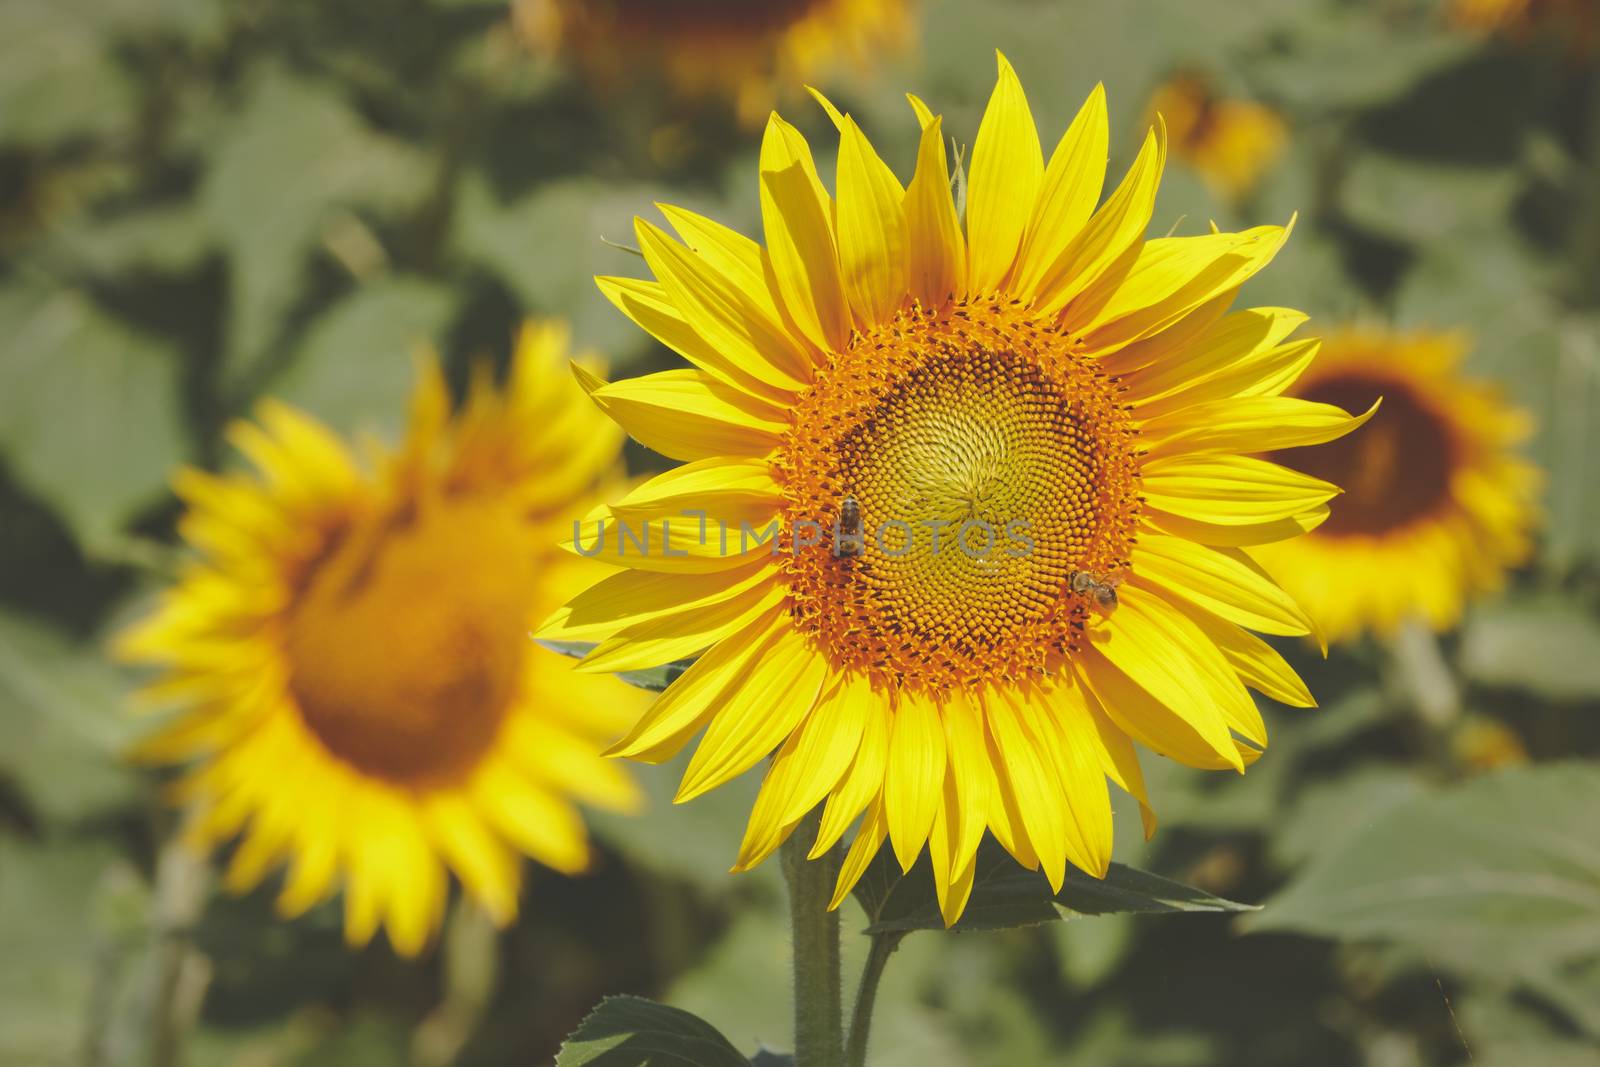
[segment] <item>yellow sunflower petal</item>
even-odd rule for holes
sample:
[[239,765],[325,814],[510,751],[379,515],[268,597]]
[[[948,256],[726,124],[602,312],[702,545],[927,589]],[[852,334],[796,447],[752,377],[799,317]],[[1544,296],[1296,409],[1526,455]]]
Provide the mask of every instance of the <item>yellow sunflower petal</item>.
[[675,802],[686,802],[740,774],[771,753],[814,708],[827,675],[827,663],[814,656],[804,639],[792,634],[780,636],[741,680],[739,702],[716,711],[684,774]]
[[581,388],[636,441],[670,458],[688,461],[714,456],[765,455],[779,443],[784,426],[767,411],[743,401],[742,394],[697,370],[671,370],[607,384],[587,370],[574,366]]
[[952,199],[944,145],[941,119],[930,115],[923,124],[915,172],[906,194],[904,206],[908,230],[911,294],[927,306],[936,307],[966,289],[966,244]]
[[909,237],[903,203],[906,194],[854,121],[846,116],[842,129],[838,166],[838,248],[845,288],[858,322],[871,325],[889,321],[898,310],[909,286]]
[[1248,397],[1200,403],[1144,423],[1151,456],[1219,452],[1253,452],[1310,445],[1337,439],[1365,424],[1379,409],[1377,401],[1366,412],[1354,416],[1335,406],[1287,397]]
[[1021,85],[1009,61],[997,51],[998,78],[981,123],[974,145],[967,203],[968,273],[969,288],[981,292],[994,292],[1009,273],[1038,195],[1044,167],[1038,132]]
[[1012,290],[1021,299],[1030,300],[1037,296],[1042,276],[1081,231],[1095,210],[1104,182],[1109,141],[1109,129],[1104,85],[1098,83],[1057,145],[1043,176],[1040,192],[1017,259]]
[[668,294],[666,287],[660,282],[618,277],[597,277],[596,282],[603,295],[630,319],[659,341],[720,382],[767,401],[790,402],[794,394],[805,388],[805,379],[787,374],[765,358],[755,358],[746,344],[724,348],[698,333]]
[[840,351],[848,343],[851,322],[832,224],[833,206],[819,179],[808,147],[799,132],[773,114],[762,142],[760,169],[762,212],[775,285],[790,316],[807,339],[820,350]]
[[940,801],[947,766],[944,729],[938,709],[924,696],[908,696],[894,712],[889,745],[889,756],[884,787],[884,803],[890,838],[903,870],[909,871],[920,853],[930,831],[935,811]]

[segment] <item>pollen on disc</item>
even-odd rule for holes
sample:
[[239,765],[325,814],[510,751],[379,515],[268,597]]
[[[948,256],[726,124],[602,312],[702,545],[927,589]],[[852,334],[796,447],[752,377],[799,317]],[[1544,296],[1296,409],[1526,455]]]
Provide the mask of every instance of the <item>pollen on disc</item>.
[[1074,572],[1114,575],[1125,569],[1139,508],[1134,433],[1116,381],[1096,371],[1065,333],[1031,319],[1021,308],[992,301],[958,304],[933,312],[914,307],[879,329],[857,336],[801,399],[777,468],[786,491],[788,528],[807,519],[832,532],[846,499],[859,507],[863,543],[859,554],[831,552],[828,540],[784,554],[795,618],[839,665],[889,677],[903,687],[939,690],[1040,673],[1053,658],[1073,652],[1090,603],[1071,587]]

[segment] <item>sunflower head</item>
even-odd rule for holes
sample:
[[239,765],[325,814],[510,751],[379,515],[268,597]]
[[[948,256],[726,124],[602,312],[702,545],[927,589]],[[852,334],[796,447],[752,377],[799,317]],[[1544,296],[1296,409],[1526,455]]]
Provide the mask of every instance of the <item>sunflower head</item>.
[[755,124],[774,103],[774,85],[800,85],[819,77],[840,56],[862,65],[879,52],[902,43],[912,30],[911,0],[674,0],[514,0],[514,16],[521,35],[540,51],[569,58],[600,84],[614,84],[639,77],[641,71],[658,73],[681,97],[717,97],[732,100],[741,119]]
[[1265,549],[1263,560],[1333,639],[1351,638],[1366,630],[1388,635],[1413,616],[1440,630],[1454,626],[1471,597],[1501,586],[1508,569],[1528,558],[1540,475],[1514,449],[1532,430],[1528,413],[1509,405],[1497,388],[1463,375],[1459,365],[1468,345],[1460,335],[1353,328],[1328,338],[1318,359],[1293,388],[1295,395],[1319,402],[1354,406],[1383,397],[1382,409],[1362,431],[1342,440],[1271,457],[1295,469],[1344,487],[1328,521],[1307,537]]
[[543,636],[602,642],[594,667],[640,666],[674,656],[700,655],[612,751],[649,762],[666,758],[704,730],[678,794],[687,801],[773,756],[737,861],[742,869],[768,856],[810,810],[824,804],[815,856],[859,823],[837,887],[841,900],[887,837],[905,868],[927,848],[946,920],[962,914],[985,832],[1059,887],[1068,863],[1099,876],[1111,857],[1110,779],[1147,806],[1135,743],[1193,766],[1243,770],[1267,742],[1249,687],[1302,707],[1312,700],[1290,667],[1249,630],[1304,635],[1312,623],[1252,559],[1251,546],[1295,536],[1325,520],[1336,487],[1255,454],[1338,438],[1363,420],[1336,406],[1281,395],[1314,356],[1317,342],[1287,340],[1305,317],[1283,308],[1231,309],[1240,285],[1271,260],[1288,235],[1286,226],[1146,241],[1167,146],[1162,125],[1150,130],[1128,175],[1102,200],[1109,140],[1105,96],[1097,87],[1046,161],[1021,84],[1005,60],[974,145],[964,219],[952,199],[942,119],[912,96],[922,142],[908,185],[881,160],[854,120],[818,96],[840,134],[832,193],[800,132],[774,114],[759,153],[764,246],[689,211],[662,208],[676,236],[641,219],[637,238],[655,279],[600,278],[601,288],[625,313],[693,366],[612,384],[585,378],[594,400],[642,443],[684,463],[578,522],[569,546],[623,568],[553,615]]
[[1166,119],[1173,154],[1197,172],[1217,196],[1235,201],[1249,194],[1283,151],[1288,139],[1287,125],[1277,112],[1257,102],[1220,96],[1209,79],[1197,73],[1187,72],[1177,74],[1157,88],[1149,103],[1150,116],[1161,115]]
[[529,626],[590,580],[583,563],[551,548],[558,520],[609,480],[621,436],[570,384],[563,327],[532,323],[523,330],[505,383],[480,366],[461,410],[452,415],[449,393],[435,361],[422,360],[406,441],[363,468],[342,441],[304,414],[270,401],[229,435],[253,469],[225,475],[185,470],[176,485],[188,508],[179,529],[196,556],[152,616],[120,637],[119,654],[163,669],[145,697],[179,712],[135,750],[146,761],[190,765],[174,790],[192,809],[191,838],[202,847],[241,835],[225,877],[230,889],[247,890],[282,862],[290,868],[279,902],[286,916],[300,913],[343,884],[348,937],[364,944],[381,924],[404,954],[419,952],[438,924],[446,896],[447,866],[496,921],[509,921],[517,907],[520,852],[567,873],[589,862],[585,831],[573,800],[626,810],[639,799],[628,777],[596,756],[600,741],[632,718],[632,691],[615,682],[581,675],[528,640]]
[[1454,0],[1447,8],[1450,21],[1465,28],[1502,34],[1510,39],[1523,41],[1541,34],[1559,36],[1574,54],[1590,54],[1600,43],[1600,9],[1590,0]]

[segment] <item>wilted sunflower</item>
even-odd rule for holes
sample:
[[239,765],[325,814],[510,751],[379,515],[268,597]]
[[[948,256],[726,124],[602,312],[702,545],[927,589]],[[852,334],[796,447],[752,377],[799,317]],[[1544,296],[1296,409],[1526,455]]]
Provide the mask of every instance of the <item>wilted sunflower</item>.
[[[1284,227],[1145,241],[1166,148],[1160,128],[1150,132],[1128,176],[1098,209],[1109,143],[1104,92],[1094,91],[1046,165],[1022,87],[1006,61],[976,138],[964,226],[951,197],[941,119],[912,97],[923,130],[916,173],[904,189],[851,118],[826,105],[841,133],[835,200],[823,187],[801,134],[774,114],[759,154],[765,248],[697,214],[663,207],[682,242],[640,219],[636,234],[656,281],[603,277],[600,288],[632,319],[695,366],[605,385],[585,375],[596,401],[642,443],[688,464],[643,485],[574,531],[575,548],[626,568],[570,602],[540,636],[603,641],[590,667],[612,671],[703,653],[611,751],[646,761],[664,760],[704,728],[677,799],[698,797],[777,751],[754,809],[737,868],[758,864],[825,798],[816,856],[863,817],[837,886],[836,906],[887,836],[908,868],[927,843],[946,920],[962,913],[986,828],[1019,860],[1061,884],[1067,862],[1100,876],[1112,851],[1108,778],[1146,802],[1133,740],[1192,766],[1243,770],[1267,739],[1247,685],[1297,706],[1312,700],[1289,666],[1246,629],[1303,635],[1312,624],[1240,547],[1296,535],[1322,521],[1335,487],[1248,454],[1336,438],[1363,421],[1335,407],[1276,396],[1311,359],[1316,342],[1284,343],[1304,316],[1274,307],[1226,313],[1240,284],[1270,260],[1288,234]],[[775,543],[757,544],[740,527],[779,530]]]
[[1282,152],[1287,139],[1287,128],[1282,118],[1270,108],[1256,102],[1219,96],[1208,79],[1194,73],[1179,74],[1156,89],[1150,104],[1150,115],[1161,115],[1167,123],[1172,154],[1194,169],[1218,196],[1234,201],[1249,193]]
[[194,807],[193,842],[206,847],[242,833],[224,879],[235,892],[255,886],[281,861],[291,866],[278,903],[285,916],[297,915],[344,884],[345,930],[352,944],[366,943],[382,923],[397,951],[414,955],[437,927],[447,897],[447,865],[492,918],[507,923],[517,911],[521,852],[565,873],[588,864],[587,832],[571,800],[627,810],[639,799],[628,776],[596,755],[640,710],[630,690],[614,680],[585,676],[531,642],[528,628],[593,578],[582,562],[554,549],[556,522],[595,490],[616,459],[621,435],[570,383],[564,330],[551,324],[525,327],[503,389],[480,367],[462,411],[452,418],[448,390],[434,361],[423,362],[406,443],[367,474],[337,437],[307,416],[274,401],[262,404],[257,421],[236,423],[229,436],[256,470],[221,476],[188,469],[175,482],[188,507],[180,532],[199,555],[151,618],[122,636],[120,654],[166,668],[146,697],[186,709],[136,753],[154,762],[193,762],[176,795]]
[[909,36],[912,0],[678,0],[514,0],[515,21],[522,35],[541,51],[569,57],[593,76],[611,82],[637,78],[641,70],[659,72],[684,97],[722,96],[733,100],[741,117],[756,122],[774,104],[774,85],[804,85],[841,58],[860,63]]
[[1500,586],[1507,569],[1528,557],[1540,472],[1513,452],[1532,427],[1527,413],[1510,406],[1496,388],[1462,375],[1458,366],[1467,346],[1460,335],[1355,329],[1328,338],[1318,359],[1293,388],[1296,397],[1341,406],[1369,404],[1382,395],[1383,408],[1361,432],[1344,440],[1270,458],[1345,488],[1328,521],[1307,537],[1264,549],[1261,558],[1333,640],[1353,637],[1366,628],[1388,634],[1413,616],[1440,630],[1454,625],[1471,595]]

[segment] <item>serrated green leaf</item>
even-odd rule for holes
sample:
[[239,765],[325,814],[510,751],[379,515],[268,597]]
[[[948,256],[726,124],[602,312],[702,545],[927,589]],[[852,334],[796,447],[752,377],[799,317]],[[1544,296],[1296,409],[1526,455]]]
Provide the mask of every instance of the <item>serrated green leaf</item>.
[[0,360],[0,450],[17,479],[59,511],[89,549],[107,540],[140,507],[160,498],[172,467],[183,457],[178,398],[179,356],[171,347],[100,310],[85,294],[69,290],[47,290],[24,284],[0,291],[0,331],[6,336],[6,358]]
[[1465,626],[1459,658],[1463,670],[1469,679],[1480,685],[1526,690],[1551,700],[1578,701],[1600,697],[1600,621],[1574,604],[1553,598],[1539,600],[1503,602],[1473,612]]
[[[985,838],[975,859],[976,869],[972,894],[955,930],[993,930],[1031,926],[1061,920],[1064,911],[1086,916],[1122,913],[1232,912],[1253,910],[1249,907],[1133,867],[1113,862],[1105,879],[1096,879],[1069,866],[1061,892],[1053,894],[1044,873],[1025,869],[991,838]],[[853,892],[868,915],[870,935],[946,929],[939,910],[928,859],[925,855],[904,875],[890,849],[880,850]]]
[[1298,876],[1245,925],[1253,931],[1290,930],[1349,940],[1390,941],[1422,948],[1441,959],[1495,976],[1542,974],[1600,943],[1600,852],[1595,849],[1593,813],[1600,809],[1600,768],[1576,763],[1506,770],[1400,804],[1316,856]]
[[693,1014],[636,997],[622,996],[604,999],[563,1044],[555,1067],[749,1067],[750,1063],[713,1027]]

